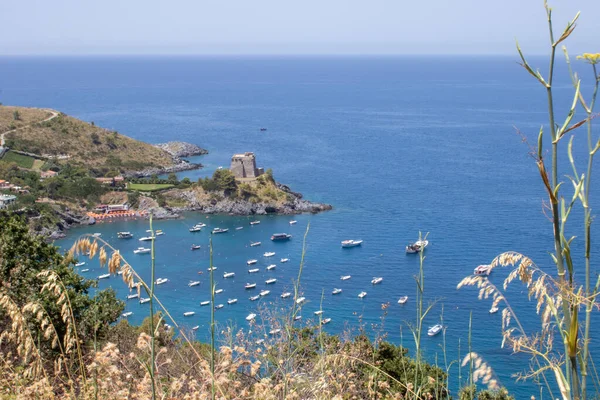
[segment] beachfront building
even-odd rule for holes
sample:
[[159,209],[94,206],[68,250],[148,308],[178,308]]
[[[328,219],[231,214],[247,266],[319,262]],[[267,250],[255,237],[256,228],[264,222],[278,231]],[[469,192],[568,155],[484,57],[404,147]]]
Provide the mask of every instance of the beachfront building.
[[9,189],[10,187],[10,182],[9,182],[5,180],[0,179],[0,190],[2,190]]
[[9,207],[12,204],[16,202],[17,197],[13,195],[0,194],[0,209],[5,209]]
[[256,159],[254,153],[250,152],[246,152],[242,154],[235,154],[232,156],[231,165],[230,169],[236,179],[242,181],[254,180],[264,172],[264,168],[257,168],[256,163]]

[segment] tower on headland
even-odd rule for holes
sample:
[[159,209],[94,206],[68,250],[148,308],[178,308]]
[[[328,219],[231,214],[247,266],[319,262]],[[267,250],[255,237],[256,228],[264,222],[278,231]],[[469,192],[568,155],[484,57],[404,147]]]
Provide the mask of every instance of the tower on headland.
[[254,153],[250,152],[246,152],[242,154],[235,154],[232,156],[230,169],[233,174],[237,180],[255,180],[259,176],[264,173],[264,168],[257,168],[256,163],[256,159]]

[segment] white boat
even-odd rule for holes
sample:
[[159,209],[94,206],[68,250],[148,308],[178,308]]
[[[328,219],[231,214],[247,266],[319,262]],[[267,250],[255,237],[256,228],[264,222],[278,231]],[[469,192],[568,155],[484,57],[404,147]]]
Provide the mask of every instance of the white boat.
[[302,316],[300,315],[298,315],[294,317],[294,321],[297,321],[302,319]]
[[260,339],[255,342],[256,345],[260,345],[260,344],[264,343],[264,339]]
[[198,324],[197,326],[195,326],[191,329],[194,331],[198,330],[199,328]]
[[144,304],[148,302],[150,302],[150,298],[140,298],[140,304]]
[[80,263],[76,263],[75,266],[76,267],[80,267],[85,265],[87,263],[85,262],[78,262]]
[[210,301],[202,301],[201,303],[200,301],[200,306],[206,306],[210,304]]
[[341,278],[340,279],[344,281],[347,280],[349,280],[351,277],[351,275],[347,275],[345,276],[341,276]]
[[213,267],[215,266],[207,268],[208,271],[213,271],[217,269],[217,267]]
[[203,229],[202,228],[198,226],[195,226],[191,228],[190,227],[189,232],[199,232]]
[[254,295],[256,296],[253,296],[249,298],[251,301],[255,301],[259,299],[262,296],[258,295]]
[[417,253],[423,250],[427,247],[429,243],[428,240],[419,240],[414,243],[412,243],[406,246],[406,252],[409,253]]
[[225,229],[219,228],[214,228],[212,231],[213,234],[217,234],[226,233],[228,232],[228,228],[223,228]]
[[223,289],[216,289],[214,293],[217,294],[219,294],[223,292],[225,290]]
[[480,265],[474,269],[474,275],[481,276],[489,276],[492,271],[492,266],[490,265]]
[[276,268],[276,264],[272,264],[268,266],[267,266],[266,270],[272,270]]
[[306,299],[305,297],[301,297],[297,299],[296,302],[298,304],[299,304],[303,303]]
[[271,240],[274,241],[286,241],[292,238],[292,236],[291,234],[283,233],[276,233],[271,236]]
[[127,295],[127,299],[129,300],[132,299],[139,298],[139,294],[137,293],[133,294]]
[[266,252],[262,255],[265,257],[271,257],[275,255],[277,253],[273,252]]
[[218,168],[217,166],[217,170],[222,170],[223,168],[223,166],[219,166]]
[[225,272],[223,276],[223,278],[233,278],[235,275],[234,271],[229,273]]
[[296,220],[292,220],[290,221],[289,222],[290,225],[294,225],[298,222]]
[[150,248],[138,247],[137,249],[133,251],[135,255],[136,254],[146,254],[151,252],[151,250]]
[[247,261],[247,265],[252,265],[257,263],[259,261],[255,259],[251,259]]
[[345,240],[341,242],[341,246],[344,248],[348,248],[360,246],[363,242],[363,240],[355,240],[349,239],[351,240]]
[[234,228],[237,230],[241,230],[244,228],[241,226],[239,227]]
[[223,304],[219,304],[215,306],[215,310],[217,310],[223,308],[224,306]]
[[257,268],[253,269],[248,270],[249,273],[255,273],[259,272],[259,269]]
[[290,292],[285,292],[281,294],[281,298],[288,298],[293,294]]
[[129,311],[131,312],[126,312],[122,314],[123,315],[121,316],[126,318],[134,314],[132,313],[134,312]]
[[228,299],[227,303],[230,305],[237,303],[238,299],[236,298],[232,299]]
[[441,324],[436,324],[428,329],[428,336],[434,336],[438,334],[442,331],[443,327]]
[[403,296],[399,298],[398,303],[399,304],[405,304],[408,300],[408,296]]
[[199,281],[190,281],[188,284],[189,287],[197,286],[200,285],[201,282]]
[[250,246],[253,247],[260,246],[261,244],[261,242],[251,242]]
[[256,283],[248,283],[245,285],[245,289],[252,289],[256,287]]
[[281,329],[277,328],[278,329],[273,329],[269,331],[270,336],[271,335],[275,335],[281,332]]
[[498,312],[499,310],[499,308],[495,306],[491,307],[493,308],[490,308],[489,312],[490,314],[494,314]]
[[251,321],[255,319],[256,318],[256,314],[252,313],[250,314],[249,314],[246,318],[247,321]]
[[200,249],[202,247],[199,245],[191,245],[191,249],[192,251]]
[[342,289],[338,288],[334,288],[334,290],[332,292],[333,295],[340,294],[342,291]]
[[323,310],[319,310],[314,312],[315,315],[319,315],[323,314]]
[[381,277],[374,277],[371,282],[374,285],[381,283],[383,280],[383,278]]
[[120,239],[129,239],[133,237],[133,234],[130,232],[117,232],[117,238]]
[[100,237],[103,235],[100,233],[93,233],[92,236],[96,237]]
[[156,230],[155,235],[156,236],[160,236],[166,234],[161,230]]
[[254,220],[256,221],[252,221],[251,220],[250,225],[255,225],[260,224],[260,221],[258,220]]
[[182,314],[186,317],[189,317],[195,315],[195,312],[193,311],[187,311],[189,312],[185,312]]
[[357,296],[360,298],[364,298],[367,294],[367,292],[363,291]]
[[126,270],[122,269],[117,272],[118,275],[122,275],[125,271]]
[[263,297],[269,294],[271,292],[268,290],[263,290],[258,294],[262,297]]
[[289,258],[283,258],[279,261],[282,263],[285,263],[289,261]]
[[326,318],[320,323],[323,325],[327,324],[331,322],[331,318]]
[[88,272],[90,270],[88,269],[84,269],[80,270],[80,273]]
[[106,273],[108,274],[105,274],[98,276],[98,279],[106,279],[110,277],[110,273]]
[[149,236],[147,237],[143,237],[138,240],[140,241],[150,241],[155,239],[157,237],[153,236]]
[[155,282],[156,285],[160,285],[165,283],[169,281],[169,279],[167,278],[158,278]]
[[193,226],[198,227],[202,228],[208,226],[204,223],[201,222],[196,224]]
[[269,279],[264,282],[267,284],[272,284],[276,283],[277,279],[273,278]]

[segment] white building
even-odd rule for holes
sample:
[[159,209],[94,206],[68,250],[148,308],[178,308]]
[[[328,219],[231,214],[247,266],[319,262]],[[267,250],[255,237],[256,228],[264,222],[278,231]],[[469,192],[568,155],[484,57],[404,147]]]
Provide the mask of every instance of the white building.
[[8,207],[9,205],[13,204],[16,200],[16,196],[12,195],[8,195],[0,194],[0,209],[4,209]]

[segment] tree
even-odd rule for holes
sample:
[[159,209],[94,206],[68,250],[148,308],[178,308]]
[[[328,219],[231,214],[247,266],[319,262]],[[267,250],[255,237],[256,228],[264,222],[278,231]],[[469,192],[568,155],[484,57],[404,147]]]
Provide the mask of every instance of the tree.
[[15,110],[13,113],[13,119],[16,121],[21,120],[19,111]]
[[174,173],[170,173],[167,180],[169,183],[176,184],[178,181],[177,175]]
[[213,179],[218,189],[224,191],[225,195],[229,195],[237,190],[237,185],[235,177],[231,171],[226,169],[222,169],[220,170],[216,170],[213,175]]

